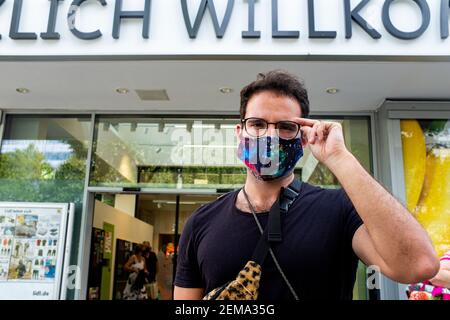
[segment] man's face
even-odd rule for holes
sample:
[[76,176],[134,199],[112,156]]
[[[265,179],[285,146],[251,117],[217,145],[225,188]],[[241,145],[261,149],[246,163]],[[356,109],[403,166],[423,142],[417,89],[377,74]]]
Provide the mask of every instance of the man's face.
[[[294,118],[301,117],[301,109],[299,103],[294,99],[268,91],[263,91],[252,96],[247,105],[247,111],[246,109],[245,119],[250,118],[260,118],[266,120],[267,122],[274,123],[281,121],[290,121]],[[242,123],[236,126],[236,134],[239,141],[241,136],[248,137],[248,135],[245,131]],[[266,135],[269,136],[276,136],[278,135],[274,126],[275,125],[269,125]],[[306,142],[302,137],[302,145],[305,146]]]

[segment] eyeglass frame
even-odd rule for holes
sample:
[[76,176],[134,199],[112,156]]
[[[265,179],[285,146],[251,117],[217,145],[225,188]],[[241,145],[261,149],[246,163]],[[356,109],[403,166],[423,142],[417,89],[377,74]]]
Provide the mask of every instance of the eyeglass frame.
[[[277,127],[279,123],[283,122],[287,122],[296,124],[298,128],[298,129],[296,133],[292,139],[296,139],[300,131],[301,134],[301,125],[293,121],[288,120],[284,120],[276,122],[269,122],[264,119],[255,117],[251,117],[249,118],[241,119],[241,122],[243,125],[245,132],[251,136],[256,138],[264,136],[267,132],[270,124],[274,124],[275,125],[275,129],[279,130]],[[267,127],[265,130],[264,134],[257,136],[250,134],[247,129],[246,125],[248,120],[252,120],[250,119],[255,119],[265,121],[263,122],[267,123]]]

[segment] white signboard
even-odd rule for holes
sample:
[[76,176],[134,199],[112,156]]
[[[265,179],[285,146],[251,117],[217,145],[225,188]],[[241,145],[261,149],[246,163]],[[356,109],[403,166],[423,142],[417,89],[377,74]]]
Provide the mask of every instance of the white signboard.
[[449,25],[449,0],[410,0],[406,1],[386,0],[64,0],[0,0],[0,56],[106,56],[249,55],[305,56],[316,55],[350,55],[448,56],[450,52]]
[[62,285],[63,271],[67,266],[69,260],[70,240],[71,235],[67,231],[71,229],[74,206],[67,204],[37,203],[16,203],[0,202],[0,299],[17,300],[50,300],[59,299],[64,296]]

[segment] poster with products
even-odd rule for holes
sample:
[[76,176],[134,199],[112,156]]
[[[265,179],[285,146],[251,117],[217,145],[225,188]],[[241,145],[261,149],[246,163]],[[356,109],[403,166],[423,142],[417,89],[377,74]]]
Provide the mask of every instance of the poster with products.
[[31,203],[12,203],[0,202],[0,299],[23,299],[27,300],[60,299],[65,297],[66,287],[63,275],[68,267],[72,222],[74,208],[73,204]]
[[401,129],[407,206],[428,233],[437,253],[440,257],[450,250],[450,120],[401,120]]

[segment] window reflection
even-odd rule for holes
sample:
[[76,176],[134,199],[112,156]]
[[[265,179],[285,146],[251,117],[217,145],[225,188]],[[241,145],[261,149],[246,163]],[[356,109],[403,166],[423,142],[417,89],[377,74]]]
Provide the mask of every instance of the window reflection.
[[[245,182],[246,169],[236,156],[237,140],[234,129],[239,119],[183,119],[123,118],[100,117],[96,124],[96,135],[90,185],[95,186],[144,186],[153,188],[190,189],[200,188],[223,189],[234,189],[239,187]],[[371,171],[370,131],[368,118],[345,118],[335,120],[342,124],[347,145],[367,170]],[[317,185],[334,188],[339,186],[338,181],[329,170],[315,159],[306,147],[304,156],[297,166],[295,173],[302,180]]]
[[442,120],[401,120],[401,132],[403,149],[404,169],[407,205],[408,209],[413,213],[428,233],[435,246],[437,253],[441,256],[450,249],[450,121]]

